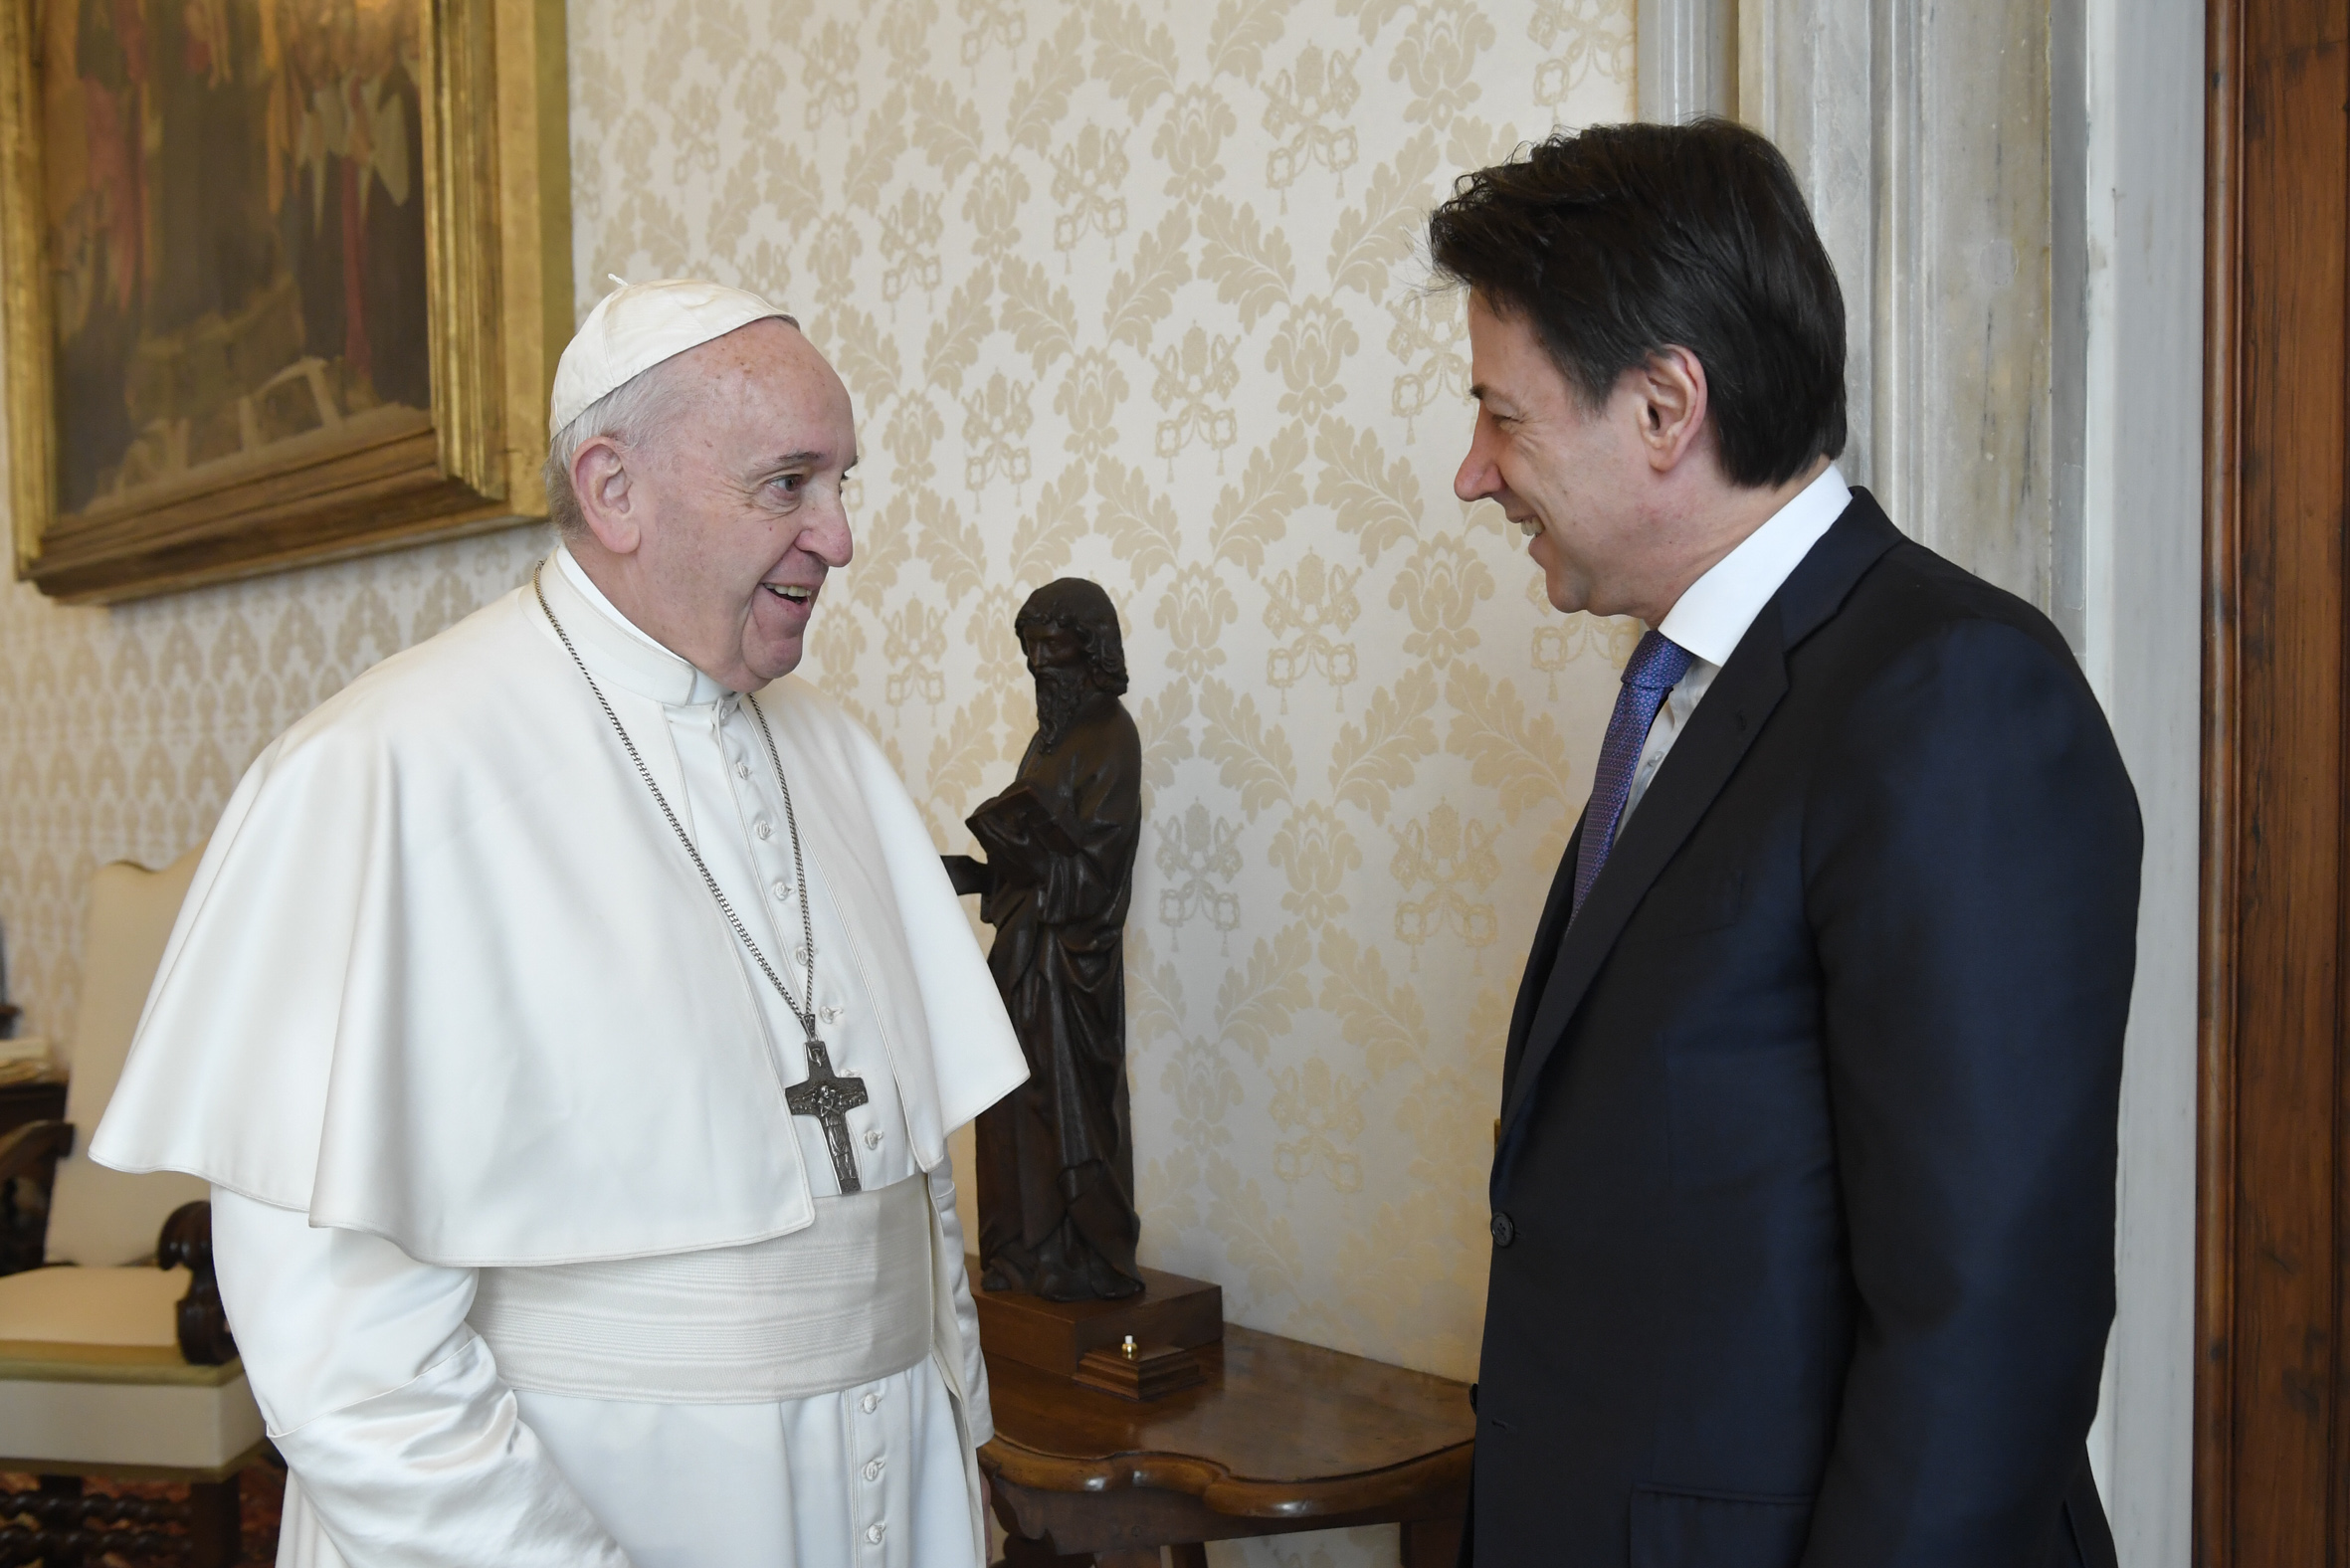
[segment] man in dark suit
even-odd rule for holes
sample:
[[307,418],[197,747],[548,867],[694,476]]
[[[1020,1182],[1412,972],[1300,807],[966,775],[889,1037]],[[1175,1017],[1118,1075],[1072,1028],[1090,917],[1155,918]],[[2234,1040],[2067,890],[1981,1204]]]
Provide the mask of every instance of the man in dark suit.
[[1430,224],[1438,268],[1467,289],[1478,422],[1456,488],[1465,501],[1491,496],[1526,530],[1556,608],[1643,619],[1587,806],[1539,924],[1508,1037],[1491,1196],[1492,1250],[1468,1561],[1644,1568],[2031,1568],[2113,1564],[2113,1543],[2084,1458],[2112,1302],[2116,1115],[2142,840],[2134,795],[2098,706],[2058,633],[2036,610],[1908,541],[1832,464],[1845,442],[1843,298],[1787,164],[1762,137],[1722,122],[1594,127],[1466,178]]

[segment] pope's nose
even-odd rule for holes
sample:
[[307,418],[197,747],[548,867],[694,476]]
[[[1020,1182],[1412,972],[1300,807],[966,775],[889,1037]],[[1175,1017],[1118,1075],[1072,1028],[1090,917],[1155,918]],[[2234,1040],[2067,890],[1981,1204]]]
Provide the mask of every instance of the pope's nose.
[[850,564],[854,554],[854,539],[845,511],[837,511],[832,515],[812,524],[801,533],[798,540],[799,547],[814,555],[831,568],[842,568]]

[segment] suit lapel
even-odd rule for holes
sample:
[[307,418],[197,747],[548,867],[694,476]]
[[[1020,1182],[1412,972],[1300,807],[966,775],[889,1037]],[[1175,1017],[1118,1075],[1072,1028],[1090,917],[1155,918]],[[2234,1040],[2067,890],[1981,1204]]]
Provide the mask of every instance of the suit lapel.
[[1582,825],[1579,820],[1565,849],[1531,946],[1506,1037],[1501,1086],[1505,1102],[1528,1037],[1531,1022],[1553,967],[1571,907],[1574,873],[1578,860]]
[[1528,1046],[1502,1110],[1506,1136],[1599,968],[1648,889],[1720,791],[1786,689],[1785,664],[1777,618],[1766,613],[1756,620],[1706,693],[1611,851],[1579,914],[1563,935],[1545,989],[1529,1023]]
[[[1786,656],[1835,612],[1863,573],[1901,538],[1865,490],[1855,489],[1853,503],[1805,557],[1750,628],[1694,712],[1613,848],[1578,917],[1556,939],[1556,957],[1537,995],[1532,960],[1521,990],[1506,1063],[1501,1147],[1509,1150],[1519,1116],[1597,973],[1646,893],[1717,797],[1787,690]],[[1534,950],[1538,957],[1555,918],[1563,919],[1560,885],[1571,885],[1575,847],[1571,842]],[[1496,1160],[1496,1181],[1508,1161]]]

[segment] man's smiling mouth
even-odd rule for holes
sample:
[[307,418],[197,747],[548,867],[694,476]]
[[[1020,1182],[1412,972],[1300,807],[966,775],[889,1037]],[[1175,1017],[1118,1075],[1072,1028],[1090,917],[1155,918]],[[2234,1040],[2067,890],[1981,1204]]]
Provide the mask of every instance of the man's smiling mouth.
[[770,593],[789,602],[805,606],[812,603],[817,589],[808,585],[766,583],[761,585]]

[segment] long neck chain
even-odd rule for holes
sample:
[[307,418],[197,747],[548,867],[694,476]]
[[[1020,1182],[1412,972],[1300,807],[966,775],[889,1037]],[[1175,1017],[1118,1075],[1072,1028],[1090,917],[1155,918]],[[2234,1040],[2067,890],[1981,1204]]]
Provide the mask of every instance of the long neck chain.
[[773,772],[782,792],[794,860],[795,885],[802,914],[807,1008],[803,1008],[752,937],[681,824],[614,711],[547,603],[540,584],[539,569],[533,569],[532,587],[541,609],[599,704],[650,793],[735,934],[801,1026],[809,1042],[817,1041],[813,986],[816,955],[802,848],[791,792],[764,715],[754,696],[742,696],[760,730]]

